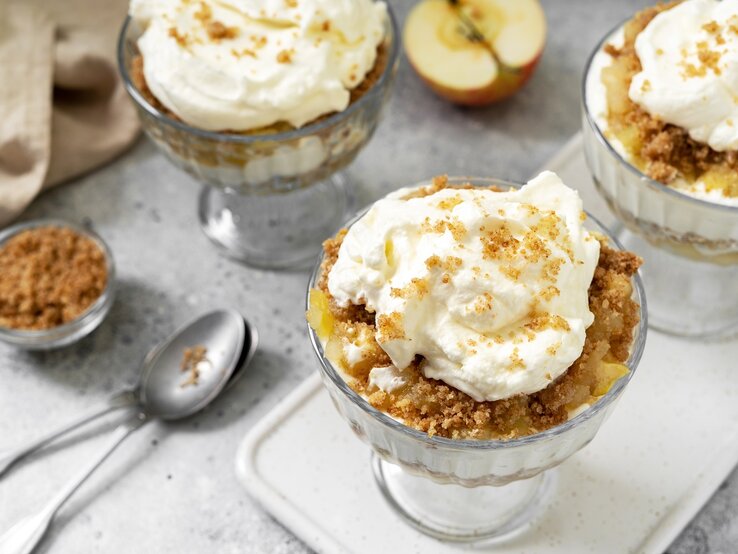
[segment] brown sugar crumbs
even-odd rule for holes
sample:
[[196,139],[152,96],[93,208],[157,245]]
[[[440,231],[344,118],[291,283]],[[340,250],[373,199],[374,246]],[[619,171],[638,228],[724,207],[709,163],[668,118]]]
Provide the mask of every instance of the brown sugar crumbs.
[[401,340],[405,338],[403,326],[403,318],[401,313],[397,312],[393,312],[388,315],[379,315],[377,318],[377,327],[383,341]]
[[708,69],[717,75],[723,73],[718,65],[721,57],[721,53],[709,49],[708,44],[703,41],[697,44],[697,56],[700,62],[699,66],[682,61],[681,65],[684,69],[681,75],[685,78],[702,77],[706,76]]
[[494,298],[489,292],[485,292],[476,298],[474,304],[474,311],[478,314],[483,313],[492,309]]
[[[370,385],[369,374],[372,368],[388,366],[393,362],[376,341],[377,326],[383,334],[395,331],[393,323],[368,311],[361,305],[339,306],[330,294],[327,284],[327,276],[336,261],[346,230],[324,243],[325,256],[317,286],[325,298],[333,327],[329,340],[340,341],[362,337],[363,359],[359,364],[351,365],[339,359],[342,369],[350,379],[346,381],[373,406],[412,427],[428,434],[460,439],[508,439],[540,432],[568,420],[570,410],[597,399],[602,387],[611,381],[603,373],[603,364],[622,364],[628,359],[633,339],[633,331],[639,321],[639,306],[632,298],[633,289],[632,278],[641,264],[641,259],[631,253],[612,249],[603,237],[597,237],[601,245],[600,256],[589,291],[589,306],[594,315],[594,323],[586,330],[586,339],[581,355],[565,372],[542,390],[528,395],[521,394],[502,400],[478,402],[466,394],[442,381],[425,377],[422,370],[424,361],[420,355],[402,372],[405,384],[391,392],[385,392]],[[548,314],[531,314],[529,332],[549,328],[568,328],[567,320]],[[410,193],[413,197],[431,194],[448,186],[444,179],[436,179],[433,185]],[[512,352],[508,369],[519,372],[525,368],[517,350]],[[434,268],[441,265],[442,259],[433,257],[425,262]],[[555,356],[559,343],[551,346],[547,353]],[[490,337],[490,342],[502,342],[503,336]],[[484,301],[494,302],[492,295]]]
[[253,58],[257,58],[257,56],[256,52],[250,49],[243,49],[241,50],[231,49],[231,53],[234,57],[239,58],[240,58],[244,56],[248,56]]
[[461,221],[454,217],[450,219],[439,220],[431,222],[430,218],[427,218],[420,229],[425,233],[435,233],[442,234],[447,230],[451,233],[453,237],[457,242],[461,242],[466,234],[467,230]]
[[209,363],[207,356],[207,348],[201,345],[186,348],[183,353],[183,357],[180,366],[181,372],[187,372],[187,378],[179,386],[183,388],[192,385],[198,385],[200,376],[200,368],[203,363]]
[[291,63],[294,52],[293,50],[281,50],[277,55],[277,59],[278,63]]
[[501,227],[492,230],[480,236],[480,240],[482,244],[482,254],[485,259],[494,260],[503,260],[512,261],[517,257],[520,241],[514,237],[507,225],[502,225]]
[[703,25],[702,28],[703,29],[707,32],[711,34],[717,34],[720,30],[720,26],[717,22],[713,20]]
[[174,38],[179,45],[183,47],[186,47],[188,43],[188,38],[187,34],[180,33],[176,27],[170,27],[168,33],[170,37]]
[[199,9],[194,13],[194,17],[202,23],[209,38],[216,42],[225,39],[232,39],[237,37],[240,32],[238,28],[233,26],[226,26],[222,22],[211,19],[213,16],[211,7],[204,2],[200,2]]
[[239,29],[233,26],[229,27],[218,21],[208,21],[206,24],[206,30],[208,35],[211,40],[218,41],[225,39],[231,39],[236,38],[239,34]]
[[410,282],[405,287],[399,288],[391,288],[390,295],[396,298],[402,298],[406,299],[411,298],[423,298],[429,291],[428,283],[427,280],[418,278],[412,278]]
[[212,17],[212,10],[209,5],[204,2],[201,2],[198,11],[194,15],[195,18],[203,22],[203,23],[209,21]]
[[104,292],[109,276],[104,252],[93,240],[67,227],[45,226],[22,231],[8,240],[0,249],[0,326],[14,329],[35,330],[49,329],[72,321],[84,313]]
[[444,259],[441,259],[438,255],[433,255],[425,260],[425,264],[428,269],[440,268],[448,272],[454,272],[462,267],[463,261],[461,258],[454,256],[448,256]]

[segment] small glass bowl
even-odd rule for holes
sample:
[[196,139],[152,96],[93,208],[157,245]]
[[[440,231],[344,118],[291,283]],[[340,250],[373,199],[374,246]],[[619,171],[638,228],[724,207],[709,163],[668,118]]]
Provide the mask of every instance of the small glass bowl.
[[582,82],[582,127],[584,153],[596,187],[625,228],[617,234],[628,249],[636,252],[644,258],[643,276],[649,300],[649,320],[653,328],[675,335],[690,337],[714,337],[730,334],[738,328],[738,207],[710,202],[690,196],[650,178],[633,165],[606,138],[598,121],[600,114],[593,113],[592,100],[600,87],[597,59],[605,44],[620,39],[624,23],[620,23],[599,42],[589,57]]
[[[552,472],[546,471],[559,465],[592,440],[634,374],[644,349],[647,330],[645,296],[640,277],[637,273],[633,279],[633,298],[639,303],[641,320],[634,332],[634,342],[626,364],[630,371],[615,383],[607,393],[594,404],[564,423],[540,433],[511,440],[457,440],[427,435],[396,420],[375,408],[346,383],[339,370],[328,359],[315,332],[308,325],[308,333],[318,361],[321,376],[335,406],[357,436],[371,446],[374,477],[383,495],[393,509],[410,524],[425,534],[448,541],[472,542],[510,534],[524,526],[545,507],[552,488]],[[470,183],[480,186],[495,185],[503,189],[522,185],[492,179],[468,177],[448,179],[452,183]],[[608,230],[589,214],[585,226],[607,237],[613,246],[623,249]],[[308,287],[308,296],[318,281],[323,255],[313,270]],[[346,226],[361,218],[362,212]]]
[[352,193],[339,172],[352,162],[374,133],[383,107],[389,97],[399,62],[400,42],[396,20],[388,4],[383,47],[386,52],[386,64],[382,73],[372,87],[343,111],[323,117],[299,129],[271,134],[245,134],[205,131],[169,117],[148,102],[135,85],[131,76],[132,61],[138,53],[136,43],[143,30],[129,16],[123,24],[118,45],[119,69],[128,92],[134,102],[144,130],[149,137],[175,165],[204,183],[199,201],[199,219],[203,231],[223,253],[253,266],[280,269],[300,266],[314,257],[324,237],[334,232],[346,218],[352,202]]
[[67,346],[85,337],[98,327],[108,313],[113,303],[115,294],[115,267],[112,252],[102,238],[94,232],[79,225],[64,220],[52,219],[39,219],[11,226],[0,233],[0,248],[4,245],[7,241],[21,232],[38,227],[55,227],[68,228],[92,240],[104,254],[106,260],[108,277],[105,289],[99,298],[84,312],[75,319],[66,323],[49,329],[35,330],[12,329],[5,327],[0,327],[0,340],[17,347],[28,350],[45,350]]

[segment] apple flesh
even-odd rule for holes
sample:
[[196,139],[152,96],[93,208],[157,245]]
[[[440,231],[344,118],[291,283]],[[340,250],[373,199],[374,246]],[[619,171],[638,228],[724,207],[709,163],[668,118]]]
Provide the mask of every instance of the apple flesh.
[[541,56],[545,42],[546,26],[543,10],[537,0],[421,0],[411,11],[404,27],[404,44],[409,61],[420,77],[439,95],[457,104],[475,106],[486,105],[507,98],[521,88],[531,76]]

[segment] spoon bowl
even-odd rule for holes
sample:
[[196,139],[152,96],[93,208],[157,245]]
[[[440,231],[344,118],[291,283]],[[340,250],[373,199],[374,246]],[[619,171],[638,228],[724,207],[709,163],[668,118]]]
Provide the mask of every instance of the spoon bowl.
[[[178,330],[168,339],[159,345],[146,357],[139,387],[139,402],[147,416],[168,420],[177,420],[193,414],[204,408],[223,390],[239,367],[243,353],[248,351],[246,343],[246,325],[242,316],[233,310],[221,310],[212,312],[189,323]],[[186,348],[205,347],[205,358],[197,364],[198,378],[194,383],[188,384],[187,377],[181,370],[181,365]],[[249,334],[249,346],[252,351],[256,347]]]

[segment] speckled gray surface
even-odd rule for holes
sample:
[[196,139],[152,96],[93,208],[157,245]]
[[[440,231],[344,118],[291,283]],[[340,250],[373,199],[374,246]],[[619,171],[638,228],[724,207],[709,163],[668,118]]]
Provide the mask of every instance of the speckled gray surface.
[[[65,507],[39,552],[226,552],[300,553],[308,549],[264,512],[239,487],[233,469],[236,446],[245,432],[272,406],[314,369],[302,315],[306,272],[278,273],[249,269],[218,256],[201,233],[194,213],[198,185],[171,165],[144,139],[116,163],[41,197],[23,218],[52,215],[92,224],[113,247],[119,271],[118,297],[110,316],[94,334],[73,347],[46,354],[28,354],[0,346],[0,448],[12,445],[85,409],[118,389],[135,382],[138,364],[149,347],[187,319],[214,306],[232,306],[242,311],[261,331],[261,348],[244,379],[209,411],[181,425],[152,424],[133,435]],[[587,53],[610,26],[646,3],[640,0],[608,2],[545,0],[550,36],[540,67],[530,84],[512,100],[490,109],[473,111],[454,108],[435,97],[416,79],[403,59],[393,98],[375,138],[347,173],[364,201],[436,173],[492,175],[522,180],[554,153],[579,126],[579,81]],[[22,462],[0,481],[0,532],[19,517],[38,509],[95,449],[102,445],[115,415],[81,435]],[[669,554],[738,553],[738,475],[736,471],[670,549]],[[393,4],[402,20],[412,2],[395,0]]]

